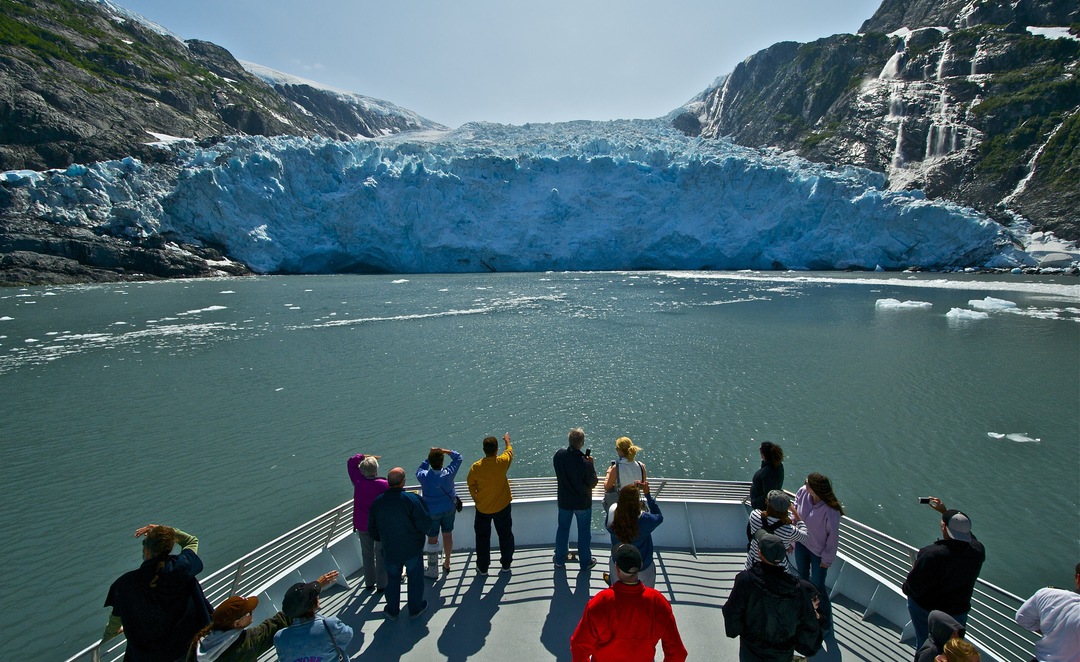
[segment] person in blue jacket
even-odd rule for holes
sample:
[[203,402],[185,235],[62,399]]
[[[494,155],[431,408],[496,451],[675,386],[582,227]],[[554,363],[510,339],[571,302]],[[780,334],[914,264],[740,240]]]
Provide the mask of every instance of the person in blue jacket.
[[[438,553],[438,535],[441,527],[443,535],[443,572],[449,573],[452,548],[457,496],[455,486],[455,478],[462,462],[462,455],[454,450],[432,447],[426,460],[422,462],[416,472],[416,476],[421,488],[421,497],[433,520],[431,527],[427,533],[427,553]],[[450,464],[444,467],[444,455],[450,456]]]
[[[638,549],[643,559],[642,565],[638,573],[638,581],[651,588],[655,582],[655,566],[653,562],[653,543],[651,534],[663,521],[663,516],[656,501],[651,494],[648,481],[638,481],[631,485],[624,486],[619,493],[618,501],[609,508],[605,524],[611,534],[613,549],[620,543],[629,543]],[[615,578],[614,565],[614,555],[612,557],[609,577]],[[643,509],[641,503],[642,493],[648,508]]]

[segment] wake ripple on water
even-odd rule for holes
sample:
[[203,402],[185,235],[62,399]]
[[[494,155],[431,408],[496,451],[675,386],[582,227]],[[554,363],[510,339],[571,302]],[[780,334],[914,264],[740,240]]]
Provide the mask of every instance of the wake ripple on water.
[[453,309],[424,313],[412,313],[397,315],[341,319],[325,321],[321,318],[312,324],[292,325],[285,327],[290,330],[342,327],[368,323],[409,321],[471,315],[478,315],[538,309],[549,303],[562,303],[566,301],[565,295],[561,294],[539,296],[521,296],[496,299],[473,308]]

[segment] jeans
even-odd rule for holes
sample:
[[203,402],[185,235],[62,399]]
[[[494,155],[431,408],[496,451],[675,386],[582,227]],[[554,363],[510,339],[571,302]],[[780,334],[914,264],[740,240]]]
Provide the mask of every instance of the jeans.
[[[907,600],[908,609],[912,624],[915,631],[915,649],[918,650],[921,646],[929,637],[929,630],[928,619],[930,611],[923,608],[919,605],[909,596]],[[949,614],[955,620],[966,627],[968,612],[961,614]]]
[[385,590],[386,602],[386,611],[392,616],[398,616],[400,609],[401,578],[404,569],[408,576],[407,589],[408,606],[410,615],[418,613],[421,609],[424,601],[425,583],[423,572],[423,564],[421,554],[400,563],[396,563],[388,559],[385,563],[389,580]]
[[592,560],[591,547],[591,523],[592,509],[571,510],[558,508],[558,526],[555,541],[555,563],[564,564],[569,550],[569,537],[571,520],[576,517],[577,525],[578,560],[581,567],[586,568]]
[[387,585],[387,572],[381,542],[374,540],[367,531],[360,531],[356,531],[361,547],[365,587],[370,588],[374,587],[382,591]]
[[820,599],[819,612],[825,619],[826,624],[831,625],[831,605],[825,583],[828,568],[820,567],[821,557],[813,553],[801,543],[795,543],[795,563],[799,576],[810,581],[817,588]]
[[490,566],[490,550],[491,524],[493,523],[499,539],[500,553],[500,563],[503,568],[510,568],[513,558],[515,543],[512,528],[511,506],[509,503],[505,508],[495,514],[486,514],[475,510],[474,528],[476,548],[476,555],[477,569],[482,572],[487,572]]

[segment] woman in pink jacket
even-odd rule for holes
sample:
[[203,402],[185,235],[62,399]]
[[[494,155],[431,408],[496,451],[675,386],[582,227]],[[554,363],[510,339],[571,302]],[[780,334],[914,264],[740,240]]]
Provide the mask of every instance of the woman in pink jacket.
[[819,610],[826,623],[831,627],[831,606],[828,600],[825,582],[828,569],[834,561],[837,551],[840,519],[844,512],[843,507],[834,494],[831,482],[826,476],[815,472],[808,475],[805,484],[796,492],[795,509],[806,525],[807,535],[805,539],[796,543],[795,552],[796,567],[800,575],[813,583],[818,590],[821,604]]

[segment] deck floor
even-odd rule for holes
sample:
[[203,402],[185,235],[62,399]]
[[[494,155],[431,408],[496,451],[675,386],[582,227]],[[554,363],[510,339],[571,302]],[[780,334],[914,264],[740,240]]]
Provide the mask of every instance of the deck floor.
[[[454,553],[451,572],[427,584],[428,611],[415,621],[404,614],[395,623],[384,619],[382,594],[365,592],[360,576],[348,577],[349,589],[331,587],[323,597],[320,613],[338,616],[356,631],[347,652],[352,660],[481,661],[570,661],[569,639],[589,598],[603,588],[603,561],[590,572],[579,572],[575,566],[557,570],[551,563],[552,548],[517,549],[512,573],[479,576],[473,568],[472,551]],[[720,607],[726,600],[736,573],[742,569],[744,554],[736,552],[698,552],[656,550],[657,575],[656,586],[671,602],[690,660],[738,660],[738,641],[724,637]],[[841,599],[834,602],[834,635],[826,639],[826,648],[812,660],[859,660],[886,661],[911,660],[915,651],[908,645],[898,644],[900,631],[873,619],[865,621]],[[260,659],[276,660],[272,651]],[[662,649],[657,646],[657,659],[662,658]]]

